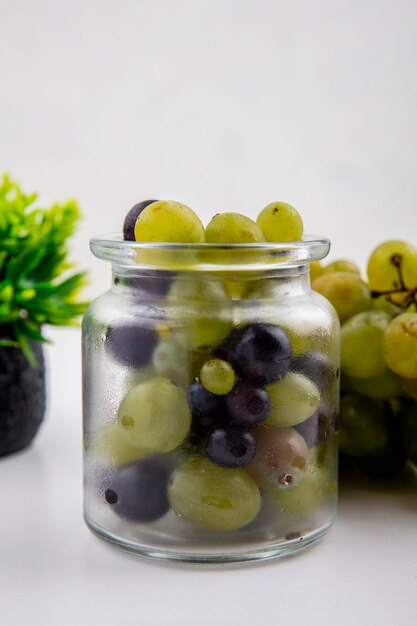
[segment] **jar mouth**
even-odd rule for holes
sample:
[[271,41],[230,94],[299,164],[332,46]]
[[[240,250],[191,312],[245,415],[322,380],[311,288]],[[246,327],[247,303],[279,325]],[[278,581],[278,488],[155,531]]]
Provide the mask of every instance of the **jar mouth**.
[[328,254],[330,247],[330,239],[306,234],[302,240],[290,242],[268,242],[236,244],[186,243],[150,243],[125,241],[120,234],[109,234],[93,237],[90,241],[90,249],[96,257],[110,262],[116,266],[129,268],[177,271],[204,271],[271,270],[298,266],[322,259]]

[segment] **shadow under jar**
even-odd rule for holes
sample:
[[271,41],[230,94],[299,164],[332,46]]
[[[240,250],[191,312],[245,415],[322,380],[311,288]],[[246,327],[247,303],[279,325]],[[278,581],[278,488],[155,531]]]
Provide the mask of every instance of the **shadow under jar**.
[[88,526],[101,537],[133,553],[154,558],[201,562],[233,562],[275,557],[294,553],[319,539],[334,521],[337,495],[337,423],[339,384],[339,323],[330,303],[310,289],[309,262],[327,256],[329,241],[311,237],[299,242],[234,245],[194,244],[148,244],[125,242],[117,235],[92,239],[90,248],[98,258],[112,262],[112,288],[93,302],[83,320],[83,345],[85,516]]

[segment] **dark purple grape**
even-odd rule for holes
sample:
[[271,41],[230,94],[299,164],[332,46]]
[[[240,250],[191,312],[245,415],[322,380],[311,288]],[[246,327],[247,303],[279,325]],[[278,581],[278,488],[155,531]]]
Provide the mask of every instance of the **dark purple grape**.
[[169,509],[169,504],[167,494],[167,488],[170,475],[168,468],[156,459],[149,459],[133,463],[121,467],[109,481],[104,490],[104,499],[118,516],[134,521],[143,523],[155,521],[167,513]]
[[232,468],[242,467],[249,464],[253,460],[256,450],[256,442],[254,437],[250,433],[230,428],[232,429],[218,429],[213,432],[208,439],[205,450],[205,453],[210,460],[220,466]]
[[267,391],[244,382],[240,382],[235,385],[233,389],[225,398],[226,409],[232,426],[236,426],[249,428],[258,424],[267,418],[271,410],[271,399]]
[[192,431],[202,437],[204,437],[212,432],[216,429],[228,424],[224,414],[208,414],[204,415],[194,414],[192,416],[192,426],[191,424]]
[[216,357],[229,362],[231,361],[232,352],[235,346],[240,339],[243,333],[247,327],[235,327],[228,336],[223,342],[223,343],[213,350],[213,353]]
[[209,415],[218,414],[224,412],[224,407],[223,398],[220,396],[209,392],[200,382],[196,381],[189,386],[187,394],[188,403],[193,414],[198,415]]
[[216,395],[209,392],[200,382],[196,381],[190,385],[187,394],[188,403],[192,412],[192,427],[193,431],[200,435],[204,436],[220,426],[225,425],[227,419],[225,415],[224,400],[222,396]]
[[311,352],[293,358],[291,365],[291,370],[301,374],[307,377],[316,385],[320,392],[321,392],[329,385],[336,381],[336,371],[327,356],[321,353],[315,352]]
[[108,329],[106,337],[107,348],[112,357],[116,360],[125,365],[133,367],[143,367],[149,363],[159,338],[155,329],[151,328],[145,328],[131,322],[129,323],[111,326]]
[[242,379],[247,380],[258,386],[262,386],[279,380],[286,374],[290,367],[292,355],[291,344],[285,332],[275,325],[257,323],[245,327],[230,354],[230,360],[236,372]]
[[135,241],[134,229],[138,217],[143,210],[150,204],[158,200],[152,199],[150,200],[145,200],[136,204],[130,209],[125,218],[123,228],[123,234],[124,240]]
[[315,412],[306,420],[301,423],[294,426],[294,427],[303,437],[309,447],[314,447],[325,441],[336,429],[336,415],[326,406],[319,405]]
[[142,298],[146,296],[147,294],[151,296],[165,296],[168,292],[176,273],[157,270],[141,270],[140,275],[136,275],[132,277],[116,277],[117,283],[121,285],[126,289],[126,294]]

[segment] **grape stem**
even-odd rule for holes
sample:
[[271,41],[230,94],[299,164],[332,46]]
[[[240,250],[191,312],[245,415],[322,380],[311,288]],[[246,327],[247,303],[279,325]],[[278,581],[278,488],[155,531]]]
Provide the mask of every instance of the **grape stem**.
[[402,291],[406,291],[406,287],[404,282],[402,270],[402,255],[397,254],[393,254],[390,260],[391,262],[397,270],[400,284],[400,287]]
[[[386,300],[397,307],[402,310],[406,310],[413,304],[417,306],[417,288],[409,290],[406,286],[404,281],[402,269],[402,255],[394,254],[390,260],[398,272],[399,284],[400,288],[386,291],[371,291],[371,297],[376,298],[382,296],[388,296]],[[402,303],[395,302],[391,296],[401,293],[406,294]]]

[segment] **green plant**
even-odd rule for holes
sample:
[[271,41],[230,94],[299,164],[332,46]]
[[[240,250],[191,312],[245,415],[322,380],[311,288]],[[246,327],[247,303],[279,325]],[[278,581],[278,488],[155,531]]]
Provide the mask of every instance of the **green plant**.
[[86,273],[74,271],[74,264],[68,261],[67,240],[73,233],[80,218],[80,212],[75,200],[69,200],[62,204],[53,204],[49,209],[36,205],[37,194],[26,195],[16,181],[5,174],[0,178],[0,346],[20,347],[32,365],[36,362],[30,346],[30,340],[47,342],[41,331],[44,324],[61,325],[75,325],[87,304],[79,300],[80,289],[86,284]]

